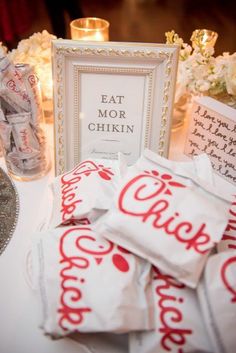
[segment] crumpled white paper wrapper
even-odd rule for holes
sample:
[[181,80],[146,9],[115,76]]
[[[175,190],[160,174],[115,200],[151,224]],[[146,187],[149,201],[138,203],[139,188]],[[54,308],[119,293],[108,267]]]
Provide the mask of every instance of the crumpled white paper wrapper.
[[195,168],[187,168],[185,163],[173,162],[158,156],[150,151],[146,150],[134,166],[129,168],[116,193],[110,211],[98,221],[98,232],[104,237],[122,246],[141,257],[146,259],[154,265],[192,288],[196,287],[208,256],[215,245],[220,241],[228,221],[230,202],[230,198],[222,192],[196,175]]
[[211,339],[214,349],[214,353],[234,353],[236,346],[236,336],[235,332],[236,314],[236,251],[227,251],[211,256],[208,260],[204,273],[204,276],[197,289],[201,307],[209,336]]
[[164,274],[156,268],[152,269],[152,288],[155,305],[154,309],[156,329],[152,331],[139,333],[139,332],[129,334],[129,344],[130,348],[129,353],[152,353],[183,352],[187,353],[204,352],[213,352],[212,346],[208,337],[201,313],[196,291],[183,285],[172,277]]
[[51,185],[53,193],[53,208],[50,223],[50,227],[56,227],[69,221],[79,220],[85,223],[91,223],[103,214],[107,210],[108,210],[117,185],[121,177],[123,172],[126,168],[124,160],[120,154],[118,160],[106,160],[88,159],[83,161],[72,170],[55,178]]
[[219,252],[228,251],[232,251],[232,250],[236,251],[236,194],[232,197],[233,199],[229,213],[229,218],[227,226],[224,232],[222,240],[217,244],[217,251]]
[[74,332],[108,332],[123,333],[134,330],[144,330],[153,329],[154,325],[153,312],[153,305],[150,282],[150,264],[136,256],[100,237],[93,232],[90,226],[60,227],[45,233],[40,233],[35,236],[32,255],[33,261],[33,269],[34,287],[38,287],[39,299],[41,303],[43,316],[42,325],[45,332],[55,337],[64,336]]

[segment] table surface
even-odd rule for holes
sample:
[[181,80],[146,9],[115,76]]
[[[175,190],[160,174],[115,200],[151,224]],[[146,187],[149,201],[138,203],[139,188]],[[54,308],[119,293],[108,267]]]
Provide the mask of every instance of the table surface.
[[[24,182],[14,181],[18,191],[20,203],[20,210],[18,222],[12,238],[6,249],[0,257],[0,281],[1,285],[0,296],[0,311],[1,315],[0,326],[0,353],[66,353],[88,353],[92,351],[76,341],[69,338],[65,338],[60,340],[52,340],[44,335],[42,330],[38,327],[39,319],[38,305],[36,303],[35,295],[30,286],[27,271],[27,256],[30,246],[31,237],[38,224],[40,217],[40,203],[49,183],[54,177],[52,169],[48,175],[38,180],[30,182]],[[182,154],[185,135],[185,127],[172,133],[169,158],[173,160],[184,160],[189,159]],[[92,350],[93,353],[118,352],[124,353],[124,349],[119,351],[119,344],[105,348],[106,346],[104,335],[100,335],[101,339],[94,335],[89,336],[90,342],[94,341],[94,345],[97,349]],[[1,157],[0,162],[0,166],[5,168],[3,159]],[[228,185],[229,191],[233,187]],[[95,341],[100,339],[100,343]],[[226,186],[225,181],[222,185]],[[221,182],[221,178],[219,178],[219,183]]]

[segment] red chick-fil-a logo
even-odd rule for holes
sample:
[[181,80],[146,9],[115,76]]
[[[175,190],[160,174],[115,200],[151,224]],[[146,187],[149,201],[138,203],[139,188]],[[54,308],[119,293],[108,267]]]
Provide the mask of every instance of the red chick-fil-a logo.
[[7,81],[6,85],[8,89],[9,89],[20,96],[21,96],[21,98],[25,101],[30,102],[29,98],[26,92],[19,89],[16,83],[13,79],[11,79]]
[[38,77],[34,74],[30,74],[27,79],[29,83],[31,89],[31,93],[33,94],[34,99],[34,103],[40,111],[41,107],[40,106],[41,101],[40,88],[40,83]]
[[19,150],[22,152],[28,153],[32,153],[33,150],[32,147],[31,148],[29,139],[30,141],[29,131],[25,128],[21,128],[19,131],[19,137],[21,141],[21,147],[19,147]]
[[113,173],[110,169],[105,167],[102,165],[97,165],[92,161],[84,161],[77,166],[71,171],[65,174],[61,178],[61,204],[62,222],[66,221],[73,217],[73,214],[78,204],[82,202],[83,200],[76,197],[76,189],[78,189],[78,185],[84,177],[89,177],[91,173],[97,173],[102,179],[108,181],[112,179]]
[[[186,221],[181,221],[178,219],[182,216],[177,212],[171,215],[168,215],[169,206],[171,201],[172,193],[172,188],[185,188],[186,186],[173,180],[171,175],[167,174],[161,174],[155,170],[150,172],[146,171],[142,174],[135,177],[127,183],[120,193],[118,201],[118,207],[122,213],[135,217],[139,217],[143,223],[148,222],[152,223],[153,228],[163,230],[166,235],[173,236],[180,242],[186,244],[186,250],[193,249],[198,253],[204,254],[209,250],[204,248],[211,240],[210,235],[206,233],[205,229],[206,227],[205,223],[200,224],[198,230],[194,231],[192,222]],[[135,200],[135,205],[131,202]]]
[[[176,302],[181,303],[185,302],[182,296],[186,287],[182,284],[177,281],[171,276],[162,274],[157,268],[153,267],[153,271],[154,275],[153,280],[158,283],[155,290],[157,297],[158,312],[160,309],[160,320],[158,324],[159,326],[158,331],[162,334],[161,341],[161,345],[164,351],[171,352],[173,347],[175,352],[180,353],[184,353],[183,349],[186,342],[186,336],[191,335],[193,331],[191,329],[181,328],[177,328],[176,324],[182,325],[184,318],[182,313],[180,309],[176,308]],[[173,328],[173,322],[176,325]],[[175,295],[172,295],[174,291]]]
[[39,83],[39,79],[38,78],[35,74],[32,74],[28,76],[28,81],[31,87],[31,88],[35,86]]
[[221,277],[225,287],[230,294],[231,296],[231,302],[236,303],[236,256],[232,257],[231,257],[226,260],[221,268]]
[[61,281],[60,285],[61,289],[60,302],[60,306],[58,310],[59,315],[60,315],[58,324],[63,330],[67,331],[69,326],[73,326],[77,329],[83,323],[85,315],[87,315],[94,310],[88,306],[80,306],[80,301],[84,300],[83,295],[83,286],[86,282],[86,272],[82,272],[87,269],[92,265],[98,266],[102,263],[104,256],[110,255],[112,264],[119,272],[124,273],[128,272],[130,267],[127,259],[125,255],[130,253],[121,247],[115,247],[113,243],[104,239],[102,241],[97,238],[89,226],[77,226],[65,231],[60,239],[59,247],[59,251],[61,258],[60,263],[63,267],[60,272],[60,277]]
[[233,201],[229,212],[230,216],[229,220],[222,239],[223,240],[227,241],[227,247],[230,249],[236,249],[236,201]]

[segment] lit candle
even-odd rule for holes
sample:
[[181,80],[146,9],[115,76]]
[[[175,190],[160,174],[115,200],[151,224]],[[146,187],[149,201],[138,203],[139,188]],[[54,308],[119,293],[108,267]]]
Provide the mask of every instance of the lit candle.
[[70,24],[71,34],[71,38],[76,40],[91,41],[108,41],[109,39],[109,22],[103,19],[93,17],[89,17],[87,18],[82,18],[73,20]]
[[218,34],[215,32],[211,30],[203,29],[196,29],[192,34],[191,38],[192,44],[194,48],[199,47],[199,49],[203,51],[208,48],[213,48],[215,44],[218,37]]

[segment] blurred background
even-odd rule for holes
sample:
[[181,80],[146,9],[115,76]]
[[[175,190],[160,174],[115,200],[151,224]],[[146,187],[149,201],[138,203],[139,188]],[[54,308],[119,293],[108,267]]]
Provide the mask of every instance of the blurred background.
[[16,47],[19,40],[27,38],[35,32],[40,32],[44,29],[58,37],[66,38],[70,38],[69,24],[72,19],[83,17],[100,17],[110,21],[110,41],[138,42],[161,43],[165,42],[165,32],[173,29],[183,38],[185,42],[190,43],[190,38],[193,30],[201,28],[211,29],[218,32],[219,36],[215,48],[215,54],[218,55],[224,52],[230,52],[231,54],[236,51],[236,1],[224,0],[111,0],[17,0],[0,0],[0,40],[11,49]]

